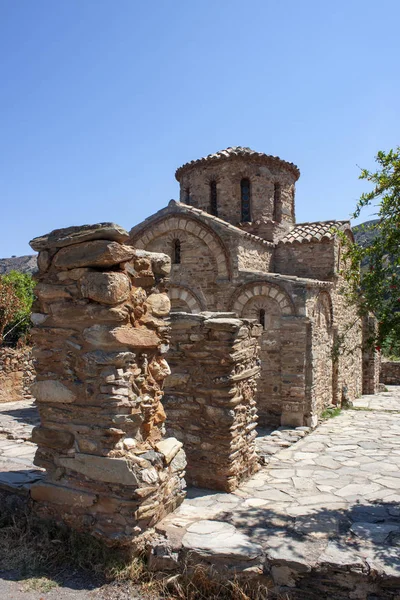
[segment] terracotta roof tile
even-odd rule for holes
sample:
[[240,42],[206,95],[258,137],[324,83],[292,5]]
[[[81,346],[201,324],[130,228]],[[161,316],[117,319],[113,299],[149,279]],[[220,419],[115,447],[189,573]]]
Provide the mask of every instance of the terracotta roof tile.
[[324,240],[329,240],[335,238],[335,229],[342,229],[347,225],[349,225],[349,221],[333,221],[317,222],[312,222],[296,224],[293,229],[288,232],[279,242],[287,244],[289,243],[318,242]]
[[256,158],[266,159],[273,162],[281,163],[287,167],[299,177],[300,173],[299,168],[294,163],[288,162],[275,156],[255,151],[248,147],[234,146],[219,151],[202,158],[188,162],[178,168],[175,174],[176,178],[178,181],[183,171],[188,168],[209,162],[216,162],[223,160],[230,159],[239,156],[249,156]]

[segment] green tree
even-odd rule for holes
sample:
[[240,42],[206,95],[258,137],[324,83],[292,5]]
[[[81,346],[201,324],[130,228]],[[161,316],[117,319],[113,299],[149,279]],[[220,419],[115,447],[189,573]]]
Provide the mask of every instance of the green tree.
[[30,317],[32,305],[34,298],[34,291],[35,283],[30,274],[26,274],[15,271],[9,273],[0,277],[0,343],[15,344],[21,339],[26,337],[29,332],[30,326]]
[[344,256],[347,266],[343,273],[349,284],[349,292],[350,300],[357,304],[360,316],[371,312],[377,317],[379,326],[375,345],[388,353],[398,350],[400,338],[400,147],[388,152],[380,151],[376,157],[377,167],[376,171],[362,170],[360,178],[371,183],[373,187],[371,191],[361,194],[352,218],[357,218],[365,206],[378,203],[377,211],[378,222],[373,225],[374,235],[369,245],[364,246],[346,241]]

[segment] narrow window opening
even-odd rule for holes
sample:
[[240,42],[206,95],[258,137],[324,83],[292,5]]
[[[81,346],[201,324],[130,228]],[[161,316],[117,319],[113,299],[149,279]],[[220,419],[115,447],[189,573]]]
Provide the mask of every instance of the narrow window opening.
[[250,180],[246,178],[241,180],[241,222],[251,222],[251,216],[250,195]]
[[276,221],[280,221],[281,217],[281,186],[279,182],[275,182],[274,187],[274,201],[273,220]]
[[265,329],[265,309],[260,309],[259,314],[259,324],[262,325],[263,329]]
[[185,203],[189,205],[191,204],[190,199],[190,189],[188,186],[185,190]]
[[215,216],[218,216],[217,193],[217,185],[216,181],[211,181],[210,184],[210,213]]
[[173,247],[173,264],[180,264],[181,262],[181,244],[180,240],[176,239],[178,240],[174,240]]

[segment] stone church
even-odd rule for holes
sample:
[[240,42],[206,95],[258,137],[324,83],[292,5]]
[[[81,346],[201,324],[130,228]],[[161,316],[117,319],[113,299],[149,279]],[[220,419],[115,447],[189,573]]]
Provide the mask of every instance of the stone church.
[[134,227],[130,233],[130,241],[136,248],[169,254],[172,264],[169,292],[173,312],[197,313],[205,311],[228,313],[257,320],[263,328],[260,345],[261,373],[256,394],[260,425],[314,425],[325,406],[333,404],[340,405],[343,398],[353,399],[362,393],[374,393],[377,382],[377,358],[362,345],[369,328],[357,318],[354,308],[348,306],[343,293],[345,284],[342,275],[341,244],[337,229],[353,239],[349,221],[335,221],[295,223],[295,186],[301,172],[293,163],[243,147],[232,147],[182,165],[174,174],[180,185],[180,198]]

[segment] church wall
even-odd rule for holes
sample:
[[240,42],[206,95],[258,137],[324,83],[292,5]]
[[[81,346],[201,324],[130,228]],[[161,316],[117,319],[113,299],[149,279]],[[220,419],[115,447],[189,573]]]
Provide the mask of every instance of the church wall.
[[330,240],[329,242],[311,243],[302,243],[282,244],[277,247],[275,253],[275,271],[282,274],[293,275],[301,277],[325,280],[332,278],[337,272],[337,261],[335,245]]
[[342,277],[339,277],[332,295],[333,304],[334,326],[336,331],[335,352],[337,359],[337,380],[334,392],[336,403],[341,404],[343,396],[348,396],[349,400],[353,400],[362,394],[362,323],[354,306],[348,304],[346,297],[344,292],[346,285]]
[[257,247],[250,239],[245,239],[240,241],[237,247],[237,266],[239,271],[268,272],[272,271],[273,258],[273,254],[270,248],[262,249],[257,245]]
[[331,298],[328,292],[322,291],[315,297],[310,298],[311,341],[312,345],[311,354],[311,371],[310,402],[307,411],[307,417],[310,421],[311,425],[316,426],[318,418],[326,407],[332,404],[333,400],[334,369],[333,358],[333,341],[334,335],[332,318],[333,319]]
[[[195,235],[189,232],[184,231],[178,230],[171,231],[166,235],[157,237],[146,246],[146,250],[153,252],[165,253],[171,257],[171,281],[178,286],[189,286],[197,296],[201,297],[210,309],[215,309],[217,305],[218,290],[215,282],[217,270],[216,258],[205,242]],[[174,240],[180,240],[180,264],[174,264]]]

